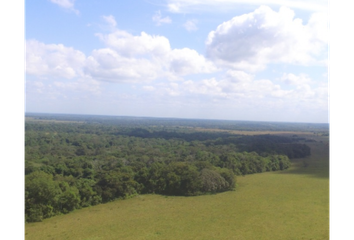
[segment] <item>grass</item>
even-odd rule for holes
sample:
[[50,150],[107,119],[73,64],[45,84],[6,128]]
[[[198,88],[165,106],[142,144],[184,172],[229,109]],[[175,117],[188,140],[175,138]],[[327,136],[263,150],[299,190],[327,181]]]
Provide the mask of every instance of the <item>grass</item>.
[[[329,239],[329,173],[328,141],[324,138],[323,142],[308,143],[313,153],[310,157],[295,160],[292,168],[281,172],[269,172],[238,177],[237,191],[193,197],[169,197],[158,195],[141,195],[131,199],[117,201],[75,211],[69,214],[47,219],[40,223],[31,223],[25,225],[26,240],[57,239],[93,240],[116,239],[132,239],[136,240],[161,239],[224,239],[247,240],[251,239],[274,240],[307,239],[318,240]],[[320,140],[319,135],[316,140]]]
[[84,121],[67,120],[62,120],[46,119],[39,119],[32,117],[25,117],[25,122],[31,122],[48,123],[84,123]]
[[302,135],[311,136],[314,134],[304,131],[295,131],[297,132],[291,131],[280,131],[276,130],[270,131],[272,130],[267,131],[261,130],[254,131],[244,130],[228,130],[220,129],[204,128],[196,127],[191,129],[195,130],[193,131],[208,132],[221,132],[239,135],[257,135],[268,134],[287,135]]

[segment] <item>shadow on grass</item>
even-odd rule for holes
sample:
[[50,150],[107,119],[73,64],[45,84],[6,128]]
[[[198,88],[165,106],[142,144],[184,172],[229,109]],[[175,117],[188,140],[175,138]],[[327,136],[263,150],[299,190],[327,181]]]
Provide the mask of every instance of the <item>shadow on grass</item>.
[[317,160],[313,160],[311,157],[307,159],[293,159],[292,162],[292,166],[291,168],[284,171],[280,171],[277,173],[282,174],[296,174],[307,175],[313,177],[320,178],[329,179],[329,158],[324,157],[324,158]]
[[279,174],[298,174],[307,175],[313,177],[320,178],[329,179],[329,147],[328,143],[316,143],[309,145],[311,148],[311,156],[304,158],[295,159],[291,159],[292,165],[290,169],[284,171],[280,171]]
[[304,167],[296,168],[283,171],[277,173],[280,174],[296,174],[309,175],[307,176],[319,178],[329,179],[329,170],[316,169],[310,170],[304,169]]

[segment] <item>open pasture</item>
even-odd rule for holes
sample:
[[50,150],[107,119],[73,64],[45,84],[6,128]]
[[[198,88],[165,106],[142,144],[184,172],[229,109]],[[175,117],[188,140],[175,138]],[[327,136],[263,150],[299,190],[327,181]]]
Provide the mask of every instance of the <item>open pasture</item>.
[[25,117],[25,121],[28,122],[46,123],[83,123],[83,121],[68,120],[64,120],[48,119],[37,119],[33,117]]
[[327,131],[328,130],[322,129],[318,131],[309,131],[301,130],[297,131],[281,130],[256,130],[252,131],[246,130],[229,130],[223,129],[209,128],[193,127],[195,128],[190,128],[194,130],[192,131],[207,132],[219,132],[232,134],[237,135],[246,135],[250,136],[259,135],[272,135],[285,136],[289,137],[296,136],[305,138],[309,140],[314,140],[320,142],[325,142],[323,146],[327,147],[328,148],[329,141],[329,137]]
[[281,135],[291,135],[289,136],[295,135],[307,137],[315,137],[319,134],[314,134],[309,132],[303,131],[294,132],[292,131],[281,131],[277,130],[273,131],[269,130],[268,131],[260,130],[251,131],[245,130],[227,130],[219,129],[201,128],[197,127],[195,128],[191,128],[195,131],[204,132],[221,132],[238,135],[262,135],[266,134]]

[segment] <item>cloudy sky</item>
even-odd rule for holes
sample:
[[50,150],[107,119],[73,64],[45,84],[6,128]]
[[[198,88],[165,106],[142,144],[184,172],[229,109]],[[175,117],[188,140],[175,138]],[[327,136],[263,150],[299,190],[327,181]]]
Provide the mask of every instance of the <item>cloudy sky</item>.
[[295,1],[291,0],[137,0],[130,1],[63,0],[26,0],[25,11],[26,65],[26,112],[65,113],[134,116],[273,121],[302,122],[328,122],[328,2],[324,0]]

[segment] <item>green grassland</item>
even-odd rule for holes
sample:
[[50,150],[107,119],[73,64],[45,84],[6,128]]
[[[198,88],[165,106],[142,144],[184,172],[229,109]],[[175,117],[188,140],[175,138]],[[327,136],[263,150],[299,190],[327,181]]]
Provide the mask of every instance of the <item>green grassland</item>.
[[25,117],[25,122],[35,122],[39,123],[37,122],[44,123],[83,123],[83,121],[71,120],[63,120],[47,119],[37,119],[33,117]]
[[178,197],[155,195],[140,195],[130,199],[116,201],[74,211],[66,215],[56,216],[38,223],[25,223],[25,236],[27,240],[56,239],[94,240],[115,239],[230,239],[247,240],[251,239],[274,240],[279,239],[284,240],[297,239],[316,240],[329,239],[329,156],[328,137],[314,135],[307,135],[317,141],[308,143],[311,148],[312,155],[306,158],[293,160],[292,167],[285,171],[261,173],[237,177],[237,190],[213,195],[207,195],[192,197]]

